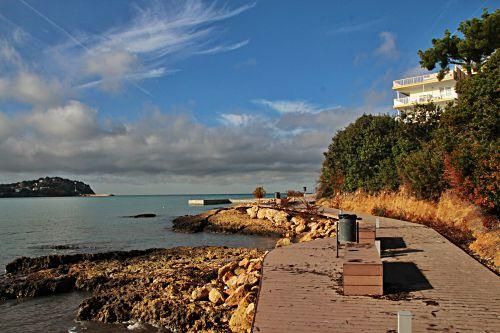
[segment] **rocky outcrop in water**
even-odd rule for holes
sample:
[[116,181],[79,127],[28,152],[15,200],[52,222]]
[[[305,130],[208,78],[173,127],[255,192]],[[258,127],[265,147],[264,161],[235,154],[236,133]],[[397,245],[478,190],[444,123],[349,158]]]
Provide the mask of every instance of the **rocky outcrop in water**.
[[209,232],[230,233],[250,234],[279,237],[283,235],[287,230],[273,225],[263,219],[251,219],[246,213],[247,207],[240,207],[224,209],[216,209],[195,215],[188,215],[179,217],[173,220],[173,230],[183,232],[198,232],[205,231]]
[[282,238],[276,244],[277,247],[286,246],[294,242],[301,242],[310,241],[319,238],[334,237],[336,230],[336,220],[305,212],[279,209],[271,207],[254,205],[250,206],[243,206],[212,210],[198,215],[188,215],[173,219],[174,231],[195,232],[205,231],[212,232],[238,233],[277,236]]
[[171,249],[152,249],[143,251],[113,252],[98,254],[65,255],[36,258],[21,258],[8,265],[8,273],[0,276],[0,299],[40,296],[77,290],[91,291],[92,295],[81,303],[78,313],[78,320],[95,320],[109,323],[135,320],[163,327],[173,331],[184,332],[248,332],[253,318],[261,271],[263,251],[249,249],[234,249],[222,247],[180,247]]

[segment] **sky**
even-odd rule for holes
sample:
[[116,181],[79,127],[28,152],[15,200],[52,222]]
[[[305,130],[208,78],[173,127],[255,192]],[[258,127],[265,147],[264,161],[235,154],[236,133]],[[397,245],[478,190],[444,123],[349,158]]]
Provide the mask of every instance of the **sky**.
[[482,8],[497,9],[500,2],[472,0],[421,1],[418,6],[400,1],[307,1],[293,0],[221,1],[182,0],[177,1],[25,0],[1,0],[0,5],[0,182],[12,182],[46,176],[62,176],[87,182],[98,193],[134,194],[219,193],[249,193],[259,184],[270,192],[307,187],[312,190],[319,175],[323,155],[336,132],[363,114],[392,114],[392,80],[426,73],[418,65],[417,50],[429,48],[433,37],[441,37],[445,29],[455,30],[460,21],[480,15]]

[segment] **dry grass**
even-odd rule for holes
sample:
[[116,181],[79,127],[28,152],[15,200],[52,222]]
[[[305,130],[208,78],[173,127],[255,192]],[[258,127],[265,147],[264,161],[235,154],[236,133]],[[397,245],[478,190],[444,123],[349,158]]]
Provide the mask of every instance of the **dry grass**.
[[[492,224],[491,217],[484,216],[478,208],[471,204],[462,200],[451,192],[445,192],[436,203],[423,200],[417,200],[402,190],[398,192],[387,192],[376,195],[370,195],[360,192],[338,196],[332,199],[322,199],[321,204],[346,210],[358,211],[375,215],[395,218],[424,224],[430,226],[455,243],[465,249],[472,252],[498,271],[500,267],[500,230],[498,226],[498,219]],[[485,228],[486,225],[497,225],[493,230]]]

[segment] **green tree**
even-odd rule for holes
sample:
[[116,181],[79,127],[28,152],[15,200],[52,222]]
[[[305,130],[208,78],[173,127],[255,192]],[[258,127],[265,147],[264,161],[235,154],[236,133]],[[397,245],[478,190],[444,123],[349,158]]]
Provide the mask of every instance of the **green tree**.
[[459,96],[455,104],[443,112],[439,126],[434,135],[434,142],[445,154],[445,177],[451,187],[458,194],[497,216],[500,214],[499,180],[500,174],[500,52],[495,51],[485,64],[482,72],[458,83],[457,90]]
[[463,36],[460,37],[455,34],[451,34],[449,30],[445,30],[443,38],[432,39],[432,47],[424,51],[420,50],[418,52],[420,59],[420,65],[429,70],[433,70],[438,64],[440,67],[439,77],[441,80],[449,70],[449,64],[461,65],[466,69],[469,76],[471,75],[473,70],[481,72],[482,66],[487,59],[496,49],[500,47],[500,9],[490,14],[487,10],[484,10],[481,18],[474,18],[461,22],[457,30]]

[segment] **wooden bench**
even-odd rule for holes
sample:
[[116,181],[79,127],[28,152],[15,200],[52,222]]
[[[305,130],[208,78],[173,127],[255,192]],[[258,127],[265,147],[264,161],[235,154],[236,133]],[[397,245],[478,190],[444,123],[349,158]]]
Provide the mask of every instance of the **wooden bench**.
[[374,243],[369,244],[361,244],[351,243],[346,245],[345,254],[343,265],[343,281],[344,295],[383,295],[383,265]]

